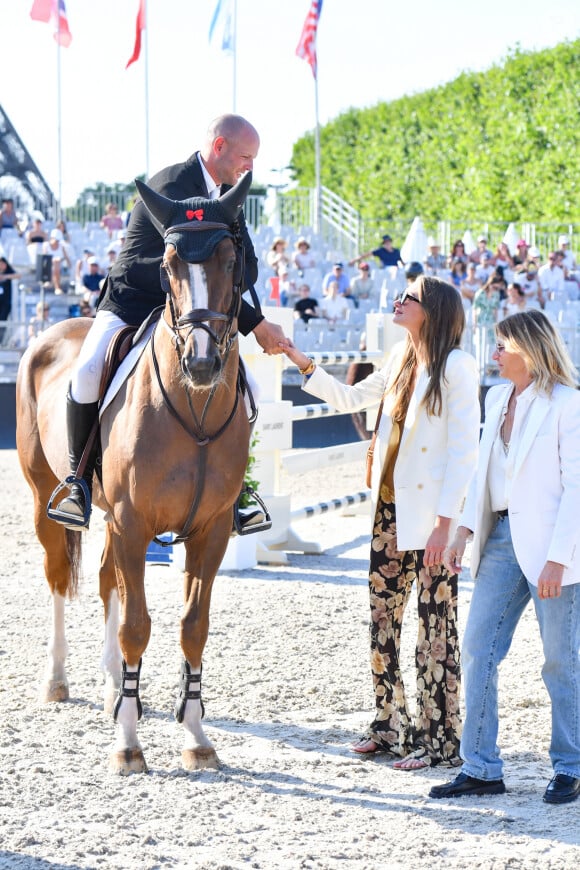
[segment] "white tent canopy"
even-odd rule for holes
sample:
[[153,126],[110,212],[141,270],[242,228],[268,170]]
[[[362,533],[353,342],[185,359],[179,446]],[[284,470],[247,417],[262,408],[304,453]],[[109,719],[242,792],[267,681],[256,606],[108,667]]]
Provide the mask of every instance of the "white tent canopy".
[[401,258],[404,263],[416,262],[423,263],[428,253],[427,242],[427,236],[422,221],[419,217],[415,217],[412,223],[408,234],[401,248]]

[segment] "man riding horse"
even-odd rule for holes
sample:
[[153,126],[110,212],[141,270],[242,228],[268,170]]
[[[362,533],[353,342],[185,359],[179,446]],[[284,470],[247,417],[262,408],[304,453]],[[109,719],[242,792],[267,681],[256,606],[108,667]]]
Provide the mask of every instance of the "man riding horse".
[[[160,269],[164,251],[164,240],[143,202],[139,200],[132,211],[124,244],[109,274],[97,308],[97,314],[84,342],[72,375],[67,400],[67,423],[69,460],[72,474],[76,474],[86,444],[98,414],[99,389],[108,345],[113,335],[125,325],[140,326],[153,310],[165,304],[165,293],[161,286]],[[174,201],[195,197],[216,199],[245,173],[252,170],[260,142],[258,133],[250,123],[239,115],[225,114],[212,121],[207,131],[205,144],[186,161],[163,169],[148,181],[149,187]],[[240,330],[246,336],[252,331],[265,354],[282,353],[280,343],[285,341],[284,333],[278,325],[269,322],[249,303],[243,299],[238,321]],[[85,490],[79,483],[72,483],[68,496],[59,503],[57,521],[76,529],[88,526],[90,507],[85,501]],[[242,212],[239,221],[245,256],[245,271],[241,292],[253,287],[258,277],[258,262]],[[96,453],[96,446],[87,457],[82,475],[90,500]],[[238,512],[241,527],[263,519],[262,511]]]

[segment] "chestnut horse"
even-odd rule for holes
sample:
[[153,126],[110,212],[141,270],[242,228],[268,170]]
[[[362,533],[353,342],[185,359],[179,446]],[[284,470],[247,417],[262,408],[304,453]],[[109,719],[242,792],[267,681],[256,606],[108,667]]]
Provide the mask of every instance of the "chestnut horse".
[[[202,727],[201,675],[203,650],[208,636],[211,590],[232,530],[233,507],[241,491],[248,457],[250,425],[244,400],[240,393],[237,327],[243,271],[243,249],[237,219],[251,182],[250,172],[218,200],[193,199],[173,202],[138,182],[139,193],[165,238],[164,260],[166,303],[152,336],[129,377],[101,414],[100,435],[102,458],[99,481],[95,478],[93,503],[106,512],[106,537],[98,581],[106,619],[102,666],[105,674],[105,709],[114,712],[117,738],[108,764],[112,771],[123,774],[148,770],[137,736],[137,723],[142,711],[138,690],[141,659],[149,641],[151,622],[147,607],[144,580],[147,547],[153,538],[169,531],[185,543],[184,605],[180,635],[183,658],[176,714],[184,729],[182,764],[187,770],[219,766],[217,755]],[[23,355],[17,381],[17,448],[23,472],[33,492],[36,533],[45,551],[44,570],[53,598],[53,624],[46,676],[41,695],[46,702],[68,699],[64,605],[66,596],[75,593],[79,571],[81,532],[69,530],[47,517],[47,504],[55,487],[68,473],[65,400],[72,367],[92,321],[82,318],[59,322],[45,331]]]

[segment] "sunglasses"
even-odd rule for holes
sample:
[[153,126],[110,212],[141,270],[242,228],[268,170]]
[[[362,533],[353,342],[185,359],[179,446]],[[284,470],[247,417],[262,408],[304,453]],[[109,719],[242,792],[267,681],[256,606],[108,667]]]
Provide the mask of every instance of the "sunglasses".
[[418,298],[414,295],[410,294],[408,290],[405,290],[401,295],[394,300],[395,302],[402,306],[404,306],[407,300],[411,300],[423,307],[423,302]]
[[495,347],[495,349],[498,354],[502,354],[505,350],[506,349],[504,344],[498,343],[497,343]]

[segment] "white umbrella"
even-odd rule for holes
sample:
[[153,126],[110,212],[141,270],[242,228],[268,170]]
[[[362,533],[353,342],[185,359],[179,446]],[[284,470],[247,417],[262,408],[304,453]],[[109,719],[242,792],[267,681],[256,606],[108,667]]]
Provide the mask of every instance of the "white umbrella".
[[422,221],[419,217],[415,217],[412,223],[408,234],[401,248],[401,258],[404,263],[416,262],[423,263],[427,255],[427,236]]
[[473,236],[470,230],[466,230],[462,238],[464,244],[465,254],[469,256],[476,250],[477,246],[473,238]]
[[510,223],[503,238],[503,242],[507,245],[511,255],[514,256],[517,252],[517,243],[520,237],[517,231],[514,223]]

